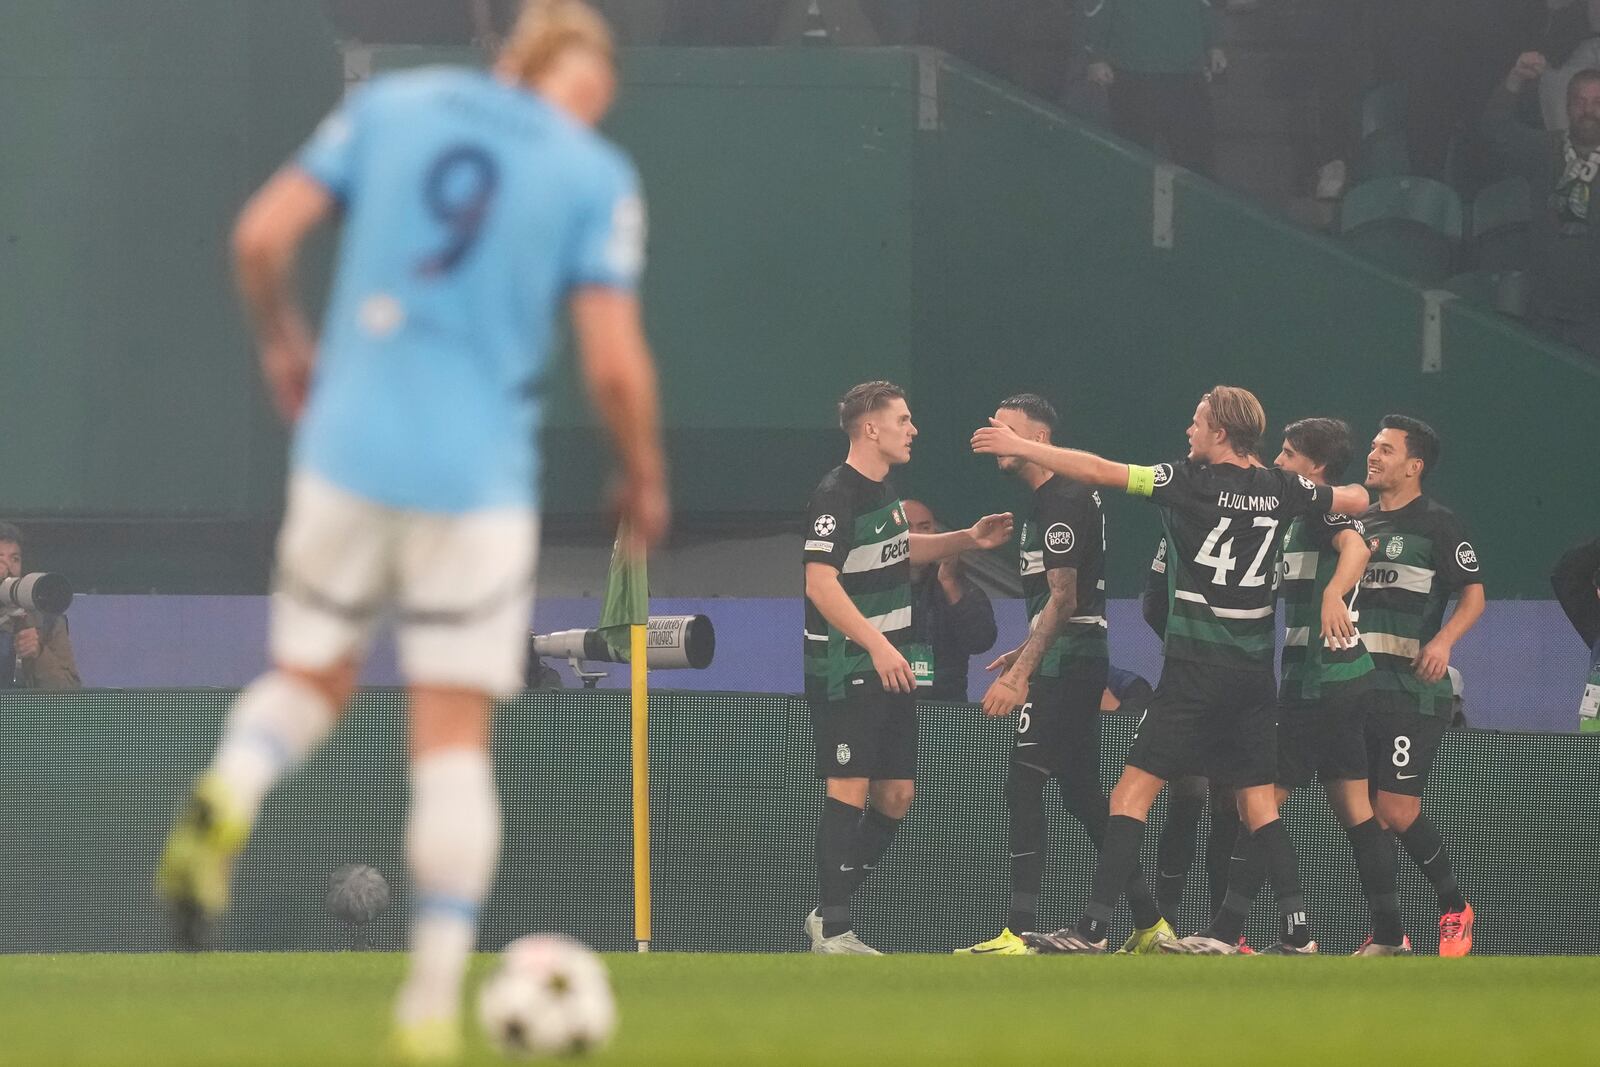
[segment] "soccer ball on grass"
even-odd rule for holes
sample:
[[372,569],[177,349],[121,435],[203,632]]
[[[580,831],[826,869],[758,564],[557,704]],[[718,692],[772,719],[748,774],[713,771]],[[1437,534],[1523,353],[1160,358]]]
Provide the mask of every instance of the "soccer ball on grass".
[[479,1022],[490,1042],[504,1054],[521,1057],[579,1055],[605,1047],[616,1026],[616,1007],[606,970],[599,956],[574,939],[552,933],[522,937],[504,948],[499,966],[479,992],[478,1009]]

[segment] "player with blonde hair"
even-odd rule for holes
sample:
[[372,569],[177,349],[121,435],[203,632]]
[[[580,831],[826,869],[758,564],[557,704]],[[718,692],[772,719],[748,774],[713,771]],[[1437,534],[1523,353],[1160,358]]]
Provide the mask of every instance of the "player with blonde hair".
[[[227,907],[231,869],[267,792],[321,744],[344,708],[377,625],[392,621],[410,694],[411,802],[405,841],[413,915],[411,964],[394,1009],[398,1052],[412,1061],[447,1061],[459,1055],[461,985],[498,860],[501,815],[488,744],[491,701],[521,689],[538,536],[539,396],[559,308],[570,310],[583,378],[616,447],[621,469],[618,509],[642,543],[660,539],[669,521],[654,372],[634,288],[643,265],[643,210],[632,165],[593,130],[617,91],[613,47],[603,20],[578,0],[532,0],[490,72],[440,67],[382,76],[352,94],[244,208],[233,234],[237,273],[273,400],[295,430],[287,511],[278,545],[271,627],[272,669],[239,694],[217,749],[170,834],[156,879],[186,941],[201,941]],[[304,240],[337,211],[344,219],[336,277],[320,337],[315,339],[293,294],[293,267]]]

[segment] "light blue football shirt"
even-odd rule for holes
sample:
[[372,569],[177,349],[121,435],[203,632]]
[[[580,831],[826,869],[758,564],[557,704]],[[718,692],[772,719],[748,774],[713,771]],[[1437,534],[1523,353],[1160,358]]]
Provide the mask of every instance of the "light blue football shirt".
[[576,286],[633,288],[642,267],[644,218],[633,168],[623,153],[528,90],[468,69],[432,68],[380,77],[349,96],[319,127],[295,162],[340,200],[346,217],[308,405],[295,435],[293,463],[352,493],[390,507],[444,513],[538,505],[540,393],[560,305]]

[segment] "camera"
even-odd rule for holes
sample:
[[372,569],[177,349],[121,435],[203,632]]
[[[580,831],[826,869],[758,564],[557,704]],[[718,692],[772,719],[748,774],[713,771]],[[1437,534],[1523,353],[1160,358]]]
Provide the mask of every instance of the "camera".
[[67,580],[62,575],[45,572],[36,572],[14,578],[10,577],[0,578],[0,612],[13,608],[53,615],[63,614],[68,608],[73,598],[73,593]]

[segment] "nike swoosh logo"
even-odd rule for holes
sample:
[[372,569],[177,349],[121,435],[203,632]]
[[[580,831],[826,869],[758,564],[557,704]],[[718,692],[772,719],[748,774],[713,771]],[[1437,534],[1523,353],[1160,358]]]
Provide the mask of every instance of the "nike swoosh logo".
[[971,954],[990,954],[1003,951],[1004,949],[1000,947],[995,948],[974,948],[970,950]]
[[1396,780],[1406,780],[1413,779],[1419,776],[1418,774],[1396,774]]
[[841,873],[850,873],[854,871],[855,867],[842,865],[838,868]]
[[1010,858],[1015,859],[1037,854],[1037,850],[1033,851],[1018,853],[1012,852],[1008,854]]
[[1040,743],[1034,742],[1017,742],[1015,747],[1029,747],[1036,746]]
[[879,525],[875,527],[875,534],[880,534],[887,527],[887,521],[886,523]]

